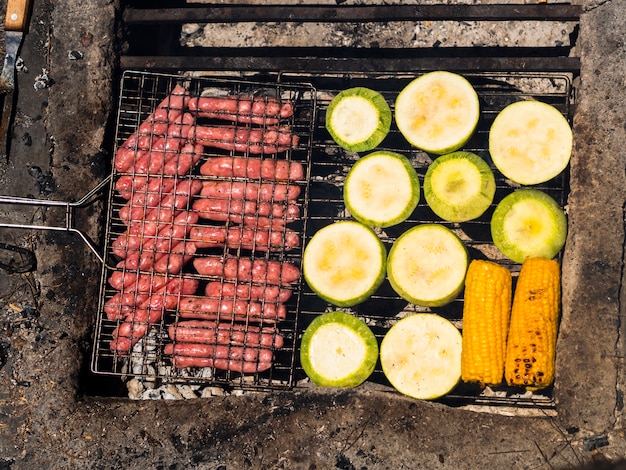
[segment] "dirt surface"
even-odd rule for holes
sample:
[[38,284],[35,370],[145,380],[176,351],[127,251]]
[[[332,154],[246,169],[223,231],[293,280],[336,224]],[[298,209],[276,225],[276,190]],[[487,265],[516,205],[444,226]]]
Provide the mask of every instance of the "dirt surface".
[[[563,317],[559,336],[555,393],[558,412],[532,418],[470,411],[401,397],[397,394],[365,387],[352,390],[299,389],[295,391],[235,394],[192,400],[128,400],[118,383],[93,377],[88,371],[101,264],[76,233],[0,229],[0,239],[33,250],[38,264],[33,272],[0,274],[0,468],[123,468],[278,469],[495,468],[536,469],[626,468],[626,441],[623,417],[624,395],[623,283],[626,125],[623,110],[626,65],[624,49],[626,1],[586,2],[575,50],[582,62],[574,123],[575,151],[571,166],[571,192],[568,203],[569,233],[563,264]],[[10,155],[0,163],[0,184],[4,194],[66,201],[78,200],[106,176],[110,160],[118,73],[117,62],[120,11],[118,1],[55,2],[35,0],[32,22],[21,52],[27,70],[18,71],[19,90],[15,128]],[[4,220],[63,224],[64,215],[53,211],[10,207],[0,212]],[[100,201],[83,209],[76,221],[95,240],[101,239],[102,215]]]

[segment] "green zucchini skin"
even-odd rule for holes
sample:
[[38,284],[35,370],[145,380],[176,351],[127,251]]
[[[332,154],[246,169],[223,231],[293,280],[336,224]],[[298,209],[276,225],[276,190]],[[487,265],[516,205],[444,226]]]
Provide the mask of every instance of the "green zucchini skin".
[[[371,150],[380,145],[389,132],[392,120],[392,114],[391,109],[382,94],[374,90],[363,87],[354,87],[342,91],[333,98],[326,111],[325,127],[335,142],[343,148],[351,152],[361,152]],[[366,116],[362,114],[363,109],[357,109],[357,106],[348,106],[350,98],[358,98],[365,101],[356,100],[352,102],[359,105],[369,103],[370,107],[365,111],[369,113],[375,113],[375,115]],[[368,133],[358,136],[357,134],[364,132],[364,123],[376,124]]]

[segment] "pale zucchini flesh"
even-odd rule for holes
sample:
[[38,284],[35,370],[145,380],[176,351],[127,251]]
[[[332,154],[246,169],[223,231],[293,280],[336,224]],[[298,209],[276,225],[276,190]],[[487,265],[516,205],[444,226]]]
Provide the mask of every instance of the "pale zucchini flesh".
[[410,144],[424,151],[436,154],[444,154],[460,149],[472,136],[477,126],[480,115],[480,107],[478,95],[469,81],[460,75],[445,71],[435,71],[423,75],[415,79],[402,89],[395,101],[395,119],[399,130]]
[[436,399],[450,392],[460,382],[461,368],[462,337],[459,331],[452,323],[440,316],[432,313],[412,314],[400,320],[385,334],[380,347],[380,358],[383,372],[393,387],[401,393],[414,398],[428,400]]
[[336,311],[317,316],[307,328],[303,335],[300,352],[301,363],[305,372],[312,382],[320,386],[353,387],[360,385],[373,373],[378,357],[378,344],[375,336],[368,326],[360,319],[348,313]]
[[541,257],[550,259],[556,256],[565,244],[567,233],[567,220],[564,212],[555,200],[547,194],[534,188],[522,188],[504,197],[495,209],[491,222],[491,231],[494,244],[505,256],[514,261],[520,263],[530,257]]
[[353,165],[346,178],[343,192],[345,205],[352,216],[359,221],[367,225],[375,227],[388,227],[404,221],[413,213],[420,199],[420,185],[417,173],[405,156],[397,153],[386,151],[377,151],[362,158]]
[[494,164],[506,178],[523,185],[532,185],[545,182],[559,175],[567,166],[570,160],[573,144],[573,136],[571,128],[564,116],[554,106],[538,101],[520,101],[507,106],[497,115],[490,129],[489,138],[489,150]]
[[390,250],[387,263],[388,279],[393,289],[404,299],[417,305],[429,307],[443,306],[455,299],[462,289],[469,261],[467,250],[457,235],[445,226],[436,224],[422,224],[409,229],[396,240]]
[[489,207],[493,201],[496,189],[495,178],[489,166],[484,160],[474,153],[458,151],[438,157],[427,169],[424,182],[424,192],[426,201],[436,215],[447,221],[454,222],[463,222],[480,217]]
[[326,117],[326,128],[336,143],[347,150],[355,152],[368,151],[379,145],[387,135],[390,129],[392,118],[390,106],[379,92],[365,87],[355,87],[342,91],[334,97],[327,108]]
[[310,288],[321,298],[337,306],[351,306],[362,302],[372,295],[384,280],[386,271],[386,250],[382,242],[372,229],[356,221],[340,221],[327,226],[316,232],[306,246],[303,258],[303,275]]

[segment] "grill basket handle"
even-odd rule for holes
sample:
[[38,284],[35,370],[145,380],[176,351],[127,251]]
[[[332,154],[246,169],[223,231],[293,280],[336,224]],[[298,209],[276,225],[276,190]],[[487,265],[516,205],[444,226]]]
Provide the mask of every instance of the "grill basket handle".
[[79,229],[74,226],[74,211],[78,208],[86,206],[111,180],[111,176],[109,175],[79,200],[75,202],[66,202],[62,201],[6,196],[0,196],[0,204],[6,204],[43,207],[58,207],[65,208],[65,213],[64,224],[54,225],[23,224],[15,223],[6,223],[0,222],[0,228],[26,229],[37,230],[67,231],[77,233],[95,255],[101,263],[104,263],[104,255],[89,236]]

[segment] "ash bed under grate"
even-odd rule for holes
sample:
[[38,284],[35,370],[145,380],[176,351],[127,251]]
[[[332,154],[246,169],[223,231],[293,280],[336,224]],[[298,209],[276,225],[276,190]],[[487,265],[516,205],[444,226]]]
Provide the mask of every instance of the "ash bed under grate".
[[[354,86],[366,86],[381,92],[392,106],[398,91],[418,74],[408,73],[318,73],[284,72],[276,76],[247,73],[245,81],[261,88],[297,91],[295,126],[305,139],[286,157],[306,164],[308,177],[300,200],[304,217],[295,227],[301,232],[303,248],[317,229],[338,220],[349,218],[343,205],[342,186],[346,173],[359,155],[344,151],[331,140],[324,126],[325,112],[332,97],[343,89]],[[285,346],[276,352],[276,359],[271,371],[249,375],[203,369],[173,370],[161,352],[167,339],[164,327],[176,320],[176,312],[170,312],[161,326],[155,329],[135,346],[135,360],[111,354],[106,346],[115,325],[100,314],[94,356],[94,371],[168,382],[200,383],[204,386],[218,385],[230,389],[272,389],[310,386],[298,362],[299,342],[302,332],[314,317],[335,307],[320,301],[301,280],[287,306],[292,319],[278,325],[286,339]],[[552,104],[570,120],[574,98],[571,75],[559,73],[464,73],[479,93],[482,113],[477,132],[463,148],[478,154],[491,164],[487,148],[488,130],[497,113],[509,103],[524,99],[536,99]],[[198,93],[205,80],[223,82],[225,77],[178,78],[174,76],[130,73],[124,86],[132,88],[122,92],[117,142],[121,143],[151,111],[178,80],[191,82],[192,94]],[[369,301],[347,310],[365,320],[380,341],[394,321],[413,312],[433,311],[449,319],[462,331],[462,295],[448,306],[436,309],[423,308],[408,304],[397,296],[386,281]],[[486,391],[468,384],[459,384],[442,402],[452,405],[511,406],[516,408],[553,409],[552,387],[533,394],[506,387]],[[445,224],[459,234],[473,258],[491,259],[507,266],[516,277],[520,266],[505,259],[493,246],[488,224],[496,203],[517,187],[508,181],[492,166],[498,187],[494,204],[480,219],[460,224]],[[421,179],[433,157],[409,146],[392,124],[391,132],[379,147],[403,153],[411,160]],[[417,209],[406,222],[378,232],[387,247],[410,226],[421,223],[444,223],[431,212],[422,197]],[[566,171],[558,177],[536,187],[550,194],[565,208],[568,189],[568,175]],[[122,203],[112,191],[107,247],[123,228],[116,216]],[[368,383],[372,386],[392,391],[378,364]],[[302,251],[295,253],[280,253],[272,256],[284,257],[299,266]],[[103,289],[101,302],[105,302],[113,293],[109,287]],[[112,269],[110,265],[103,271],[103,286]],[[237,78],[228,83],[237,85],[241,80]],[[147,92],[149,99],[141,98]]]

